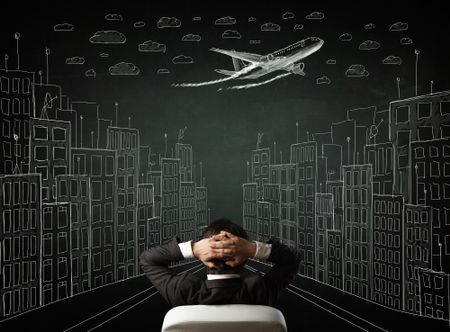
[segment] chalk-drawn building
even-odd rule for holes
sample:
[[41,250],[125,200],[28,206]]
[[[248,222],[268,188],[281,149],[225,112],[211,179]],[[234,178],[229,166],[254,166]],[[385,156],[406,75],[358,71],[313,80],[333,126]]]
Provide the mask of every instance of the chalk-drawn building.
[[270,154],[270,148],[263,148],[257,149],[252,151],[251,175],[251,183],[257,183],[258,187],[258,192],[262,191],[264,185],[269,183],[269,176]]
[[[92,232],[91,211],[91,195],[90,178],[86,175],[60,175],[56,177],[57,189],[57,202],[67,202],[70,207],[69,214],[71,230],[70,240],[72,275],[72,286],[71,295],[75,295],[82,292],[88,291],[91,287],[92,276],[91,275],[91,236]],[[87,240],[88,246],[85,246]]]
[[415,205],[405,204],[404,240],[405,244],[404,282],[405,310],[412,313],[421,314],[421,294],[419,281],[418,268],[431,269],[431,253],[432,231],[432,212],[431,207],[422,205]]
[[195,205],[196,209],[195,214],[195,231],[194,235],[197,239],[201,237],[203,231],[209,223],[208,217],[207,198],[207,188],[204,186],[196,186],[195,191],[195,201],[196,201]]
[[160,171],[156,171],[152,170],[147,173],[147,182],[153,184],[154,194],[154,216],[157,217],[161,217],[161,212],[162,190],[162,172]]
[[395,196],[391,195],[373,195],[373,294],[373,300],[385,306],[399,310],[403,310],[403,272],[404,260],[403,225],[404,209],[403,196],[399,195]]
[[245,183],[242,185],[243,191],[243,228],[246,230],[249,240],[257,240],[257,183]]
[[257,241],[263,242],[267,242],[270,238],[270,203],[266,201],[260,200],[258,200],[257,205]]
[[339,230],[343,230],[343,217],[344,213],[343,210],[343,181],[338,180],[336,181],[328,181],[326,185],[327,185],[327,192],[333,194],[334,216],[334,221],[335,229]]
[[[126,235],[124,231],[117,228],[117,212],[116,205],[117,195],[116,186],[117,164],[117,155],[115,150],[97,149],[72,148],[72,168],[75,175],[86,175],[90,177],[91,183],[91,233],[87,235],[82,233],[80,240],[79,248],[86,249],[84,245],[90,236],[91,242],[91,287],[94,288],[110,283],[116,280],[115,274],[117,270],[115,256],[119,241],[124,245]],[[116,255],[124,255],[123,250]]]
[[336,288],[341,289],[343,288],[343,240],[342,231],[337,229],[327,229],[326,234],[327,256],[326,283]]
[[[42,275],[42,305],[44,305],[70,297],[72,290],[72,285],[71,242],[70,238],[71,232],[71,227],[69,215],[70,207],[69,202],[57,202],[53,203],[43,203],[42,208]],[[86,238],[83,244],[83,249],[88,249],[89,243]]]
[[[298,231],[297,216],[297,169],[296,165],[292,163],[286,164],[270,165],[269,171],[270,175],[270,183],[273,184],[279,185],[280,191],[280,234],[281,242],[292,248],[297,248],[297,242]],[[308,264],[310,262],[309,258],[314,259],[306,255]],[[314,255],[314,250],[311,254]],[[302,268],[299,269],[302,273]]]
[[35,104],[35,117],[39,118],[52,119],[57,119],[57,115],[58,109],[62,109],[62,92],[61,86],[54,84],[45,84],[41,82],[39,83],[33,84]]
[[344,272],[343,276],[344,286],[344,290],[362,298],[371,299],[372,261],[373,242],[372,241],[373,228],[372,209],[372,165],[353,165],[343,166],[344,188],[344,260]]
[[18,173],[29,173],[29,119],[34,116],[34,92],[33,88],[34,80],[34,73],[20,70],[8,70],[0,69],[0,96],[1,148],[2,159],[0,162],[0,174],[12,174],[16,165],[19,169]]
[[298,220],[298,247],[301,252],[305,254],[305,272],[301,265],[300,273],[312,278],[316,278],[316,255],[315,250],[316,246],[315,211],[315,196],[317,191],[317,143],[314,141],[292,144],[290,153],[291,163],[296,164],[298,169],[298,179],[296,183],[298,190],[297,200],[298,202],[298,212],[296,220]]
[[410,199],[413,204],[418,204],[430,206],[433,214],[432,243],[432,263],[431,268],[436,271],[443,271],[450,274],[450,137],[425,141],[411,142],[411,149],[410,156],[412,172],[410,189],[411,195]]
[[179,234],[179,219],[180,207],[179,203],[180,183],[180,159],[170,158],[161,158],[161,171],[162,169],[161,178],[161,214],[162,242],[165,242],[173,238],[174,236]]
[[[153,214],[154,201],[153,184],[144,183],[140,183],[138,186],[138,218],[137,222],[138,234],[138,252],[141,253],[148,248],[150,244],[155,244],[155,238],[153,237],[150,243],[150,227],[152,227],[152,233],[155,232],[159,225],[154,225]],[[159,237],[157,237],[157,238],[159,242]]]
[[182,241],[187,241],[195,239],[196,233],[196,202],[195,195],[196,191],[195,182],[183,182],[183,180],[180,184],[180,208],[179,231],[179,236]]
[[386,142],[384,143],[365,145],[365,162],[372,165],[373,172],[373,190],[374,194],[387,195],[393,195],[394,177],[394,148],[392,142]]
[[109,127],[107,133],[108,139],[107,148],[116,151],[117,155],[116,163],[117,177],[116,183],[117,201],[117,217],[116,230],[117,234],[116,251],[116,280],[121,280],[126,279],[138,274],[140,270],[138,262],[139,257],[137,236],[137,211],[139,167],[139,150],[140,144],[139,131],[133,128]]
[[183,144],[179,142],[175,144],[175,158],[180,159],[180,180],[183,182],[193,182],[193,155],[192,146],[189,144]]
[[30,142],[30,171],[36,173],[40,173],[42,181],[42,199],[44,203],[49,202],[55,202],[56,198],[56,176],[70,174],[71,170],[70,160],[71,146],[71,123],[58,120],[52,120],[36,118],[30,118],[30,125],[31,133]]
[[421,311],[422,315],[425,316],[448,321],[450,316],[450,275],[442,272],[419,268],[418,271],[418,275],[420,283]]
[[280,201],[281,197],[280,192],[280,185],[276,184],[269,184],[271,183],[263,185],[263,195],[264,201],[269,202],[269,209],[270,217],[269,224],[270,230],[269,237],[274,238],[281,241],[280,235],[281,231],[280,216]]
[[12,175],[0,175],[0,278],[0,317],[5,318],[25,312],[41,305],[41,274],[42,258],[41,243],[42,239],[41,204],[41,185],[40,174],[16,174]]
[[315,207],[316,208],[315,215],[315,226],[316,232],[315,236],[316,250],[315,252],[316,266],[315,278],[321,282],[326,282],[328,271],[328,254],[329,247],[327,243],[327,230],[336,230],[334,223],[334,218],[333,211],[334,213],[333,195],[329,193],[316,193],[315,198],[316,202]]
[[425,141],[442,138],[450,137],[450,91],[443,91],[430,94],[417,96],[407,99],[392,101],[390,104],[390,129],[389,136],[395,148],[395,156],[396,156],[394,173],[395,181],[395,185],[394,192],[404,195],[408,202],[412,202],[409,198],[409,194],[412,194],[409,181],[411,169],[415,165],[410,165],[409,146],[410,142],[419,141]]

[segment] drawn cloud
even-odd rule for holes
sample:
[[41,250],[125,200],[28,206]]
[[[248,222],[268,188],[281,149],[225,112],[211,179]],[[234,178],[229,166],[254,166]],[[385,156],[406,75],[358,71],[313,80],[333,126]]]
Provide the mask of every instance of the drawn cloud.
[[103,58],[106,58],[110,56],[108,53],[100,53],[99,56]]
[[376,25],[373,23],[369,23],[365,25],[364,28],[366,30],[370,30],[375,29]]
[[305,27],[301,24],[295,24],[294,29],[295,30],[300,30],[304,28]]
[[408,30],[408,24],[404,22],[397,22],[393,24],[392,24],[389,29],[391,31],[403,31]]
[[343,42],[351,41],[352,39],[352,34],[348,33],[344,33],[340,35],[339,38],[340,41],[345,41]]
[[191,42],[199,42],[201,41],[201,37],[200,35],[192,34],[187,34],[182,37],[182,41]]
[[279,32],[281,29],[280,25],[270,22],[266,22],[268,23],[263,24],[260,29],[261,31],[274,32]]
[[327,65],[335,65],[336,64],[336,60],[334,59],[328,59],[326,62]]
[[236,23],[236,19],[230,16],[225,16],[227,17],[222,17],[215,20],[215,25],[234,25]]
[[320,85],[321,84],[325,84],[329,85],[331,82],[330,78],[326,76],[322,76],[316,79],[316,84]]
[[79,56],[76,56],[72,57],[66,58],[65,63],[71,65],[81,65],[85,63],[85,59],[83,57]]
[[282,16],[283,19],[286,20],[295,18],[295,14],[292,12],[285,12]]
[[93,36],[89,38],[90,43],[107,44],[122,44],[126,42],[126,38],[124,34],[118,31],[114,30],[105,30],[101,31],[97,31]]
[[157,74],[170,74],[170,70],[169,69],[161,68],[157,70]]
[[224,39],[241,39],[242,35],[237,31],[235,30],[227,30],[223,32],[222,37]]
[[409,45],[413,43],[413,40],[411,38],[407,37],[403,37],[402,39],[401,37],[400,44],[405,45]]
[[120,62],[110,67],[109,68],[109,73],[112,75],[139,75],[140,71],[140,69],[132,63],[122,62]]
[[367,40],[365,41],[359,45],[359,50],[374,50],[380,48],[380,44],[377,41]]
[[198,16],[194,17],[193,16],[193,21],[201,21],[202,19],[202,17]]
[[345,75],[348,77],[365,77],[369,76],[369,72],[366,70],[364,65],[358,64],[353,64],[346,70]]
[[104,20],[113,21],[123,21],[123,19],[122,15],[118,14],[107,14],[104,18],[106,19]]
[[54,25],[54,31],[63,32],[67,32],[74,31],[74,25],[69,23],[60,23],[62,24],[58,24]]
[[134,23],[134,27],[136,28],[140,28],[145,27],[146,23],[143,21],[138,21]]
[[248,22],[252,22],[256,21],[256,18],[254,17],[249,17],[248,20]]
[[309,19],[316,19],[320,20],[324,18],[325,17],[324,13],[317,11],[315,11],[309,14],[304,18]]
[[181,22],[178,18],[172,17],[162,17],[158,20],[157,25],[157,27],[160,28],[176,28],[181,26]]
[[162,52],[162,53],[166,52],[166,46],[165,44],[161,44],[157,42],[151,41],[153,40],[149,40],[147,41],[146,41],[141,44],[139,44],[138,49],[139,52]]
[[189,56],[181,55],[177,55],[179,56],[175,56],[172,60],[173,64],[193,64],[194,62],[193,58]]
[[400,57],[392,55],[391,55],[382,60],[383,65],[384,64],[393,65],[401,65],[402,61],[402,59]]
[[85,71],[85,76],[88,77],[96,77],[96,71],[93,69],[89,69]]

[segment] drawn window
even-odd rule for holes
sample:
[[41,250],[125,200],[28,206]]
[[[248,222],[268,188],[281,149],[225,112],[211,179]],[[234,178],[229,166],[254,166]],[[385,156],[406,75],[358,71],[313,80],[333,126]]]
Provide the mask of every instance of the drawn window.
[[10,114],[10,100],[5,98],[2,98],[0,103],[1,111],[3,114],[8,115]]
[[431,108],[432,104],[430,103],[419,103],[417,106],[417,119],[419,120],[425,118],[429,118],[431,115]]
[[415,158],[418,159],[424,158],[424,148],[422,147],[416,147],[418,148],[414,148],[414,150]]
[[7,77],[1,76],[0,79],[1,91],[7,93],[9,93],[9,78]]
[[424,141],[433,139],[433,127],[431,126],[422,126],[418,127],[418,134],[419,140]]
[[399,130],[397,133],[397,141],[398,147],[401,147],[406,146],[409,144],[410,140],[410,131],[405,131]]
[[441,124],[440,127],[441,133],[441,137],[443,138],[450,137],[450,125]]
[[68,211],[67,207],[60,207],[58,210],[58,227],[59,229],[67,227],[68,225],[69,220]]
[[395,109],[396,121],[397,124],[400,123],[408,122],[410,119],[410,109],[408,105],[404,105],[406,106],[401,106]]
[[443,191],[444,197],[444,199],[450,199],[450,184],[448,183],[444,183]]
[[438,147],[434,146],[430,146],[429,153],[430,151],[430,157],[439,157],[439,151]]
[[35,140],[36,139],[44,140],[48,140],[48,128],[43,126],[38,125],[34,125],[33,128],[33,132]]
[[102,182],[100,181],[92,181],[91,185],[92,195],[92,200],[95,201],[100,201],[102,198]]
[[58,254],[67,253],[68,251],[68,239],[67,232],[59,232],[58,235]]
[[53,127],[53,140],[56,141],[66,141],[66,129],[64,128],[59,127],[55,127],[54,129]]
[[440,106],[440,111],[442,116],[444,116],[450,114],[450,101],[441,101]]

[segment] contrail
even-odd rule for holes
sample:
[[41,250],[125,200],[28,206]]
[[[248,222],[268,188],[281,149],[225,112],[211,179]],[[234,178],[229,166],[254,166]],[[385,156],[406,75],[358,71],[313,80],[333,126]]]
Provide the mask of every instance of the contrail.
[[246,89],[255,87],[267,84],[272,82],[278,79],[282,78],[291,74],[289,71],[288,73],[284,73],[282,74],[265,81],[257,83],[253,83],[242,85],[228,87],[227,90],[238,89]]
[[196,83],[174,83],[170,86],[175,87],[199,87],[203,86],[216,84],[224,82],[235,79],[242,75],[247,73],[257,67],[257,64],[251,64],[241,70],[236,72],[232,75],[224,78],[211,81],[202,82]]

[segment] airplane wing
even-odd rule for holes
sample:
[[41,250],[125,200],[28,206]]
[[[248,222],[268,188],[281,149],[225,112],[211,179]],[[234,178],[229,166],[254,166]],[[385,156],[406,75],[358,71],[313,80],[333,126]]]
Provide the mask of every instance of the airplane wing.
[[228,50],[225,50],[217,48],[212,48],[209,50],[219,53],[227,55],[231,57],[235,58],[251,63],[256,63],[260,61],[261,55],[255,54],[254,53],[240,52]]

